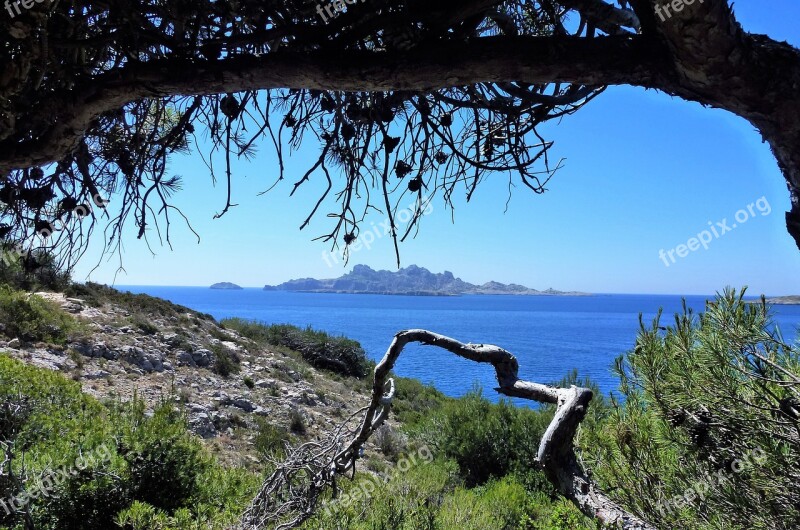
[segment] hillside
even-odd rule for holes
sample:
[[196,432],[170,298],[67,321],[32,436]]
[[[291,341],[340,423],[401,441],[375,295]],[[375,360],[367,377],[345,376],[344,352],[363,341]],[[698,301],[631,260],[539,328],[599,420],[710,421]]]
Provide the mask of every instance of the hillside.
[[[290,447],[306,449],[293,454],[301,472],[313,462],[329,465],[315,454],[330,431],[354,433],[369,398],[371,364],[356,341],[287,325],[268,325],[233,318],[217,322],[210,316],[145,295],[133,295],[97,285],[68,285],[60,292],[29,293],[0,283],[0,442],[4,446],[0,491],[0,528],[60,530],[232,530],[258,491],[267,491],[267,499],[285,499],[261,488],[265,477],[284,476]],[[799,517],[796,489],[796,400],[771,401],[775,392],[796,381],[797,349],[774,344],[765,307],[746,303],[731,289],[708,306],[709,318],[691,319],[691,311],[676,319],[698,363],[663,362],[687,354],[680,343],[670,352],[677,327],[642,329],[637,339],[638,350],[620,362],[637,386],[622,387],[623,399],[610,404],[590,382],[571,372],[556,387],[590,387],[594,396],[582,423],[578,449],[598,481],[610,491],[629,490],[630,502],[651,498],[656,483],[661,501],[646,512],[656,528],[712,529],[692,510],[679,509],[688,483],[703,483],[711,473],[726,473],[733,487],[709,493],[698,506],[731,528],[796,528]],[[516,407],[509,402],[489,403],[478,388],[455,400],[417,381],[398,377],[389,420],[372,435],[356,460],[356,472],[336,473],[336,492],[305,483],[322,494],[304,522],[283,527],[322,530],[393,528],[457,530],[593,530],[599,527],[557,492],[535,461],[540,441],[553,422],[553,407]],[[686,380],[687,372],[704,387],[702,415],[718,409],[712,399],[738,409],[730,418],[718,416],[721,427],[705,426],[701,432],[686,412],[699,397],[693,389],[682,392],[637,383],[654,378],[675,388]],[[732,370],[720,379],[718,366],[741,366],[749,351],[767,351],[776,360],[772,371],[751,375]],[[712,451],[717,461],[735,449],[739,460],[720,470],[699,448]],[[735,429],[744,430],[731,447],[708,444]],[[295,500],[308,499],[302,475],[287,494]],[[770,395],[751,405],[753,391],[770,381]],[[674,404],[668,411],[641,406],[642,398]],[[653,447],[651,440],[664,432],[677,439]],[[621,456],[630,449],[643,452],[650,468],[644,468],[639,457]],[[733,326],[742,333],[729,338],[720,332],[723,326]],[[769,444],[780,437],[791,443],[775,451]],[[764,508],[763,497],[780,501]],[[730,400],[739,391],[747,400]],[[792,421],[772,420],[780,413]]]
[[587,293],[557,291],[552,289],[541,291],[516,284],[504,284],[492,281],[479,285],[472,284],[455,277],[451,272],[433,273],[422,267],[411,265],[394,272],[385,270],[376,271],[365,265],[355,265],[350,272],[338,278],[328,279],[318,279],[308,278],[291,280],[275,286],[265,286],[264,290],[292,291],[330,293],[412,295],[435,296],[482,295],[558,295],[585,296]]
[[[124,293],[102,286],[90,284],[68,286],[65,292],[39,292],[33,295],[0,284],[0,402],[17,426],[0,434],[27,441],[26,470],[20,483],[0,483],[0,494],[19,512],[0,513],[0,528],[22,529],[23,512],[30,504],[35,527],[89,530],[230,529],[258,490],[261,482],[285,456],[286,447],[314,441],[339,427],[370,401],[371,363],[362,358],[363,351],[355,341],[289,325],[265,325],[232,318],[217,323],[211,316],[149,296]],[[396,393],[389,421],[365,444],[356,475],[338,480],[339,497],[323,501],[315,516],[300,528],[319,530],[384,528],[419,527],[435,519],[437,528],[482,530],[497,523],[508,529],[524,518],[532,530],[587,530],[592,527],[566,500],[554,498],[552,488],[533,466],[531,440],[539,438],[551,414],[489,402],[476,393],[454,400],[416,381],[395,376]],[[31,494],[39,488],[28,473],[44,476],[63,469],[62,479],[39,500]],[[68,471],[88,453],[104,455],[86,471],[75,475]],[[487,450],[483,441],[492,439],[511,441]]]
[[62,345],[23,342],[18,339],[0,342],[0,352],[34,365],[63,373],[81,384],[84,392],[101,400],[109,398],[128,400],[137,395],[150,410],[165,398],[176,399],[187,414],[190,430],[205,439],[230,462],[252,468],[257,461],[252,441],[258,418],[266,418],[290,432],[302,424],[306,436],[313,436],[333,427],[345,411],[358,409],[368,398],[366,382],[355,378],[344,378],[319,370],[303,360],[299,353],[279,346],[264,347],[219,324],[210,316],[149,296],[118,293],[109,289],[94,287],[85,291],[83,298],[69,297],[60,293],[36,293],[53,302],[80,322],[83,329]]

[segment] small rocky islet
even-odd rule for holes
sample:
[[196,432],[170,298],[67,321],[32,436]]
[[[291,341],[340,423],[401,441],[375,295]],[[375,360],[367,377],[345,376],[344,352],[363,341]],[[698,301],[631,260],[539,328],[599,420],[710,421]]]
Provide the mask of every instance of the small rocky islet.
[[220,282],[214,284],[210,286],[211,289],[226,290],[242,290],[243,288],[236,284],[229,282]]

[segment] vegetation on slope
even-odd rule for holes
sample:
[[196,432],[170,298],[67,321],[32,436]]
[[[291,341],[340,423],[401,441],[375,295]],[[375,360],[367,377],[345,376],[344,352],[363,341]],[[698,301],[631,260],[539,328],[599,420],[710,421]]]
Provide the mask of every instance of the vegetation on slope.
[[323,331],[318,331],[309,327],[303,329],[287,324],[278,324],[268,325],[237,318],[222,319],[221,324],[258,343],[285,347],[300,353],[307,362],[315,367],[327,369],[347,376],[366,377],[372,365],[366,356],[365,352],[358,342],[344,337],[333,336]]
[[[800,473],[798,454],[800,426],[800,354],[773,331],[766,305],[743,302],[742,294],[726,290],[699,316],[686,308],[666,329],[657,318],[651,327],[642,325],[633,350],[616,362],[621,394],[607,401],[597,392],[579,433],[579,455],[598,482],[620,502],[660,528],[713,529],[790,529],[800,525],[800,502],[794,485]],[[79,384],[58,374],[0,356],[0,438],[9,459],[0,470],[0,529],[157,529],[222,528],[236,520],[256,490],[269,465],[250,471],[223,463],[187,430],[187,420],[174,395],[150,411],[141,400],[103,402],[81,393]],[[538,443],[553,414],[552,407],[518,408],[507,402],[490,403],[478,388],[456,400],[414,380],[396,377],[397,392],[390,422],[376,434],[353,480],[341,478],[337,496],[328,495],[315,516],[304,524],[305,529],[426,529],[589,530],[597,525],[560,497],[533,463]],[[310,330],[230,319],[224,325],[258,344],[280,348],[300,371],[307,371],[314,354],[332,356],[350,347],[342,358],[361,368],[347,375],[323,371],[314,381],[322,394],[333,378],[366,398],[369,381],[363,374],[371,366],[359,352],[357,343]],[[8,338],[34,332],[13,330],[29,323],[41,341],[57,343],[80,322],[48,302],[5,286],[0,287],[0,307],[25,307],[0,313]],[[134,316],[159,313],[210,324],[222,341],[231,338],[209,318],[151,297],[121,293],[89,283],[69,288],[99,306],[118,303]],[[257,417],[253,427],[244,422],[237,428],[263,458],[282,458],[284,443],[309,440],[302,416],[294,409],[291,424],[284,426],[271,416]],[[593,386],[573,372],[556,385]],[[45,494],[36,495],[53,471],[59,479]],[[256,382],[244,379],[241,386],[252,389]],[[306,351],[290,350],[299,343]]]
[[615,401],[608,418],[593,429],[586,429],[581,441],[585,458],[598,480],[620,500],[660,528],[703,529],[792,529],[800,527],[800,493],[796,487],[800,469],[800,350],[784,341],[771,323],[767,305],[743,301],[744,291],[725,290],[698,315],[685,308],[669,327],[661,327],[659,315],[650,327],[642,325],[633,350],[616,361],[623,401]]
[[[81,392],[80,385],[57,373],[27,365],[6,356],[0,356],[0,402],[3,406],[0,436],[7,460],[2,469],[0,527],[8,529],[76,529],[149,528],[221,528],[235,520],[258,486],[258,476],[239,469],[226,469],[215,463],[197,439],[188,433],[184,416],[167,401],[149,415],[140,401],[102,403]],[[150,514],[147,524],[142,523],[142,512]]]
[[38,296],[14,290],[7,285],[0,284],[0,317],[1,333],[11,338],[15,338],[29,342],[46,342],[58,344],[63,344],[69,335],[80,330],[81,326],[77,321],[54,304]]

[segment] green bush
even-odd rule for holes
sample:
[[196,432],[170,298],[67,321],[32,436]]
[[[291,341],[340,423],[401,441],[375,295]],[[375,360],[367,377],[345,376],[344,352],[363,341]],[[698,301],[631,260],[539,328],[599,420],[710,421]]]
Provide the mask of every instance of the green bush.
[[493,478],[501,478],[511,473],[530,478],[532,488],[548,488],[545,478],[539,471],[534,469],[534,462],[540,440],[552,416],[551,412],[533,410],[515,407],[508,401],[503,400],[494,405],[484,398],[478,389],[457,400],[448,401],[439,411],[432,414],[427,427],[422,428],[423,439],[429,446],[437,448],[437,454],[453,460],[457,463],[462,477],[468,487],[483,484]]
[[130,318],[132,324],[144,333],[148,335],[152,335],[156,334],[160,330],[156,326],[151,323],[149,319],[139,315],[135,315]]
[[209,335],[218,340],[223,341],[231,341],[233,337],[231,337],[223,331],[225,325],[220,325],[220,327],[215,326],[208,329]]
[[248,501],[254,496],[260,485],[260,476],[241,469],[225,469],[218,466],[211,466],[198,479],[199,486],[193,497],[191,508],[180,508],[171,513],[165,512],[143,501],[134,501],[127,507],[119,512],[115,520],[117,526],[125,530],[196,530],[200,528],[207,530],[229,530],[237,522]]
[[211,369],[216,373],[224,377],[228,377],[229,375],[239,373],[241,369],[239,356],[232,350],[219,343],[209,345],[209,349],[214,353],[215,358]]
[[344,337],[336,337],[322,331],[317,331],[309,327],[304,330],[295,326],[287,324],[279,324],[269,325],[237,318],[229,318],[222,321],[223,325],[260,344],[269,344],[286,347],[300,353],[306,361],[316,367],[326,369],[340,374],[358,377],[363,377],[367,375],[371,365],[363,349],[358,342]]
[[546,496],[529,492],[522,483],[510,476],[497,480],[492,480],[482,487],[471,489],[458,488],[452,494],[445,498],[438,516],[439,528],[471,530],[484,530],[489,528],[500,530],[584,530],[595,528],[595,524],[586,518],[572,504],[555,502]]
[[325,499],[316,514],[300,528],[311,530],[431,530],[595,530],[597,526],[585,517],[569,502],[552,498],[540,492],[531,492],[513,476],[491,481],[480,487],[466,488],[459,482],[457,466],[451,461],[419,459],[407,469],[390,471],[386,481],[367,474],[356,474],[355,480],[339,480],[340,493],[336,499]]
[[62,344],[66,341],[69,334],[80,329],[78,323],[68,314],[62,310],[55,304],[38,296],[15,290],[7,285],[0,285],[0,322],[3,326],[3,333],[10,338],[17,338],[29,342],[41,341]]
[[392,413],[397,420],[407,427],[412,427],[436,410],[440,409],[444,404],[453,399],[447,397],[433,386],[424,384],[415,379],[393,376],[396,391],[392,406]]
[[[229,528],[258,489],[261,477],[241,469],[226,469],[213,462],[199,440],[188,433],[185,418],[167,404],[157,407],[152,416],[146,413],[142,402],[102,404],[82,392],[80,385],[58,373],[26,365],[7,356],[0,356],[0,438],[12,451],[12,467],[22,486],[2,489],[4,474],[0,474],[0,491],[5,499],[18,498],[23,491],[38,492],[34,481],[55,471],[60,478],[49,496],[39,496],[27,503],[31,519],[30,527],[45,530],[74,529],[105,530],[122,527],[173,530],[203,528]],[[8,515],[0,508],[0,527],[21,530],[25,526],[20,513]],[[3,403],[25,403],[26,413],[11,417],[3,414]],[[86,457],[90,455],[99,455],[91,461]],[[77,462],[89,462],[78,467]]]
[[121,450],[122,455],[129,467],[131,495],[135,500],[139,500],[166,511],[173,511],[178,508],[186,506],[198,487],[198,478],[210,464],[203,455],[199,441],[187,433],[185,416],[174,409],[172,405],[165,403],[157,408],[152,417],[145,420],[143,407],[133,411],[127,419],[127,426]]
[[285,443],[290,440],[290,436],[286,429],[268,422],[264,418],[256,417],[257,432],[253,442],[256,449],[260,454],[266,457],[281,455],[284,453]]
[[[54,489],[49,497],[40,497],[25,503],[29,508],[36,528],[75,528],[100,529],[106,528],[118,509],[122,508],[128,497],[123,463],[116,455],[108,421],[108,411],[94,399],[82,393],[79,384],[69,380],[60,374],[26,365],[6,356],[0,356],[0,396],[4,402],[22,399],[29,405],[30,414],[16,435],[3,437],[5,442],[11,444],[15,473],[21,477],[22,488],[15,493],[16,499],[25,490],[30,495],[39,491],[34,477],[43,477],[55,472]],[[3,522],[13,529],[22,519],[17,512]],[[83,462],[82,469],[77,467],[77,462]]]
[[171,317],[177,314],[184,314],[188,313],[203,320],[215,321],[210,315],[200,313],[184,306],[172,303],[166,300],[145,294],[137,294],[119,291],[106,285],[89,282],[83,284],[75,283],[70,284],[64,291],[67,296],[80,298],[90,305],[98,307],[108,303],[124,308],[134,315],[146,320],[150,320],[155,317]]
[[109,530],[118,512],[130,504],[130,491],[125,479],[110,471],[107,463],[102,467],[85,470],[77,476],[70,477],[53,492],[52,499],[38,510],[37,518],[41,528],[95,530]]
[[167,518],[154,507],[146,503],[138,501],[134,501],[129,507],[119,513],[115,521],[117,525],[127,530],[152,530],[164,528],[168,523]]
[[774,332],[766,304],[744,302],[743,293],[729,289],[707,304],[705,313],[697,314],[685,307],[674,319],[674,325],[663,327],[660,314],[649,327],[643,323],[632,351],[617,360],[616,370],[621,380],[620,391],[624,400],[615,404],[607,420],[581,432],[582,457],[606,491],[659,527],[689,529],[785,529],[800,527],[800,491],[795,484],[800,472],[800,352]]
[[290,423],[290,430],[294,433],[302,435],[306,433],[306,428],[305,421],[301,412],[296,408],[292,408],[289,415]]
[[260,344],[268,344],[270,336],[270,326],[266,324],[255,321],[234,317],[223,319],[220,323],[224,328],[233,330],[243,336]]
[[315,515],[300,528],[311,530],[337,530],[345,528],[351,530],[450,530],[437,522],[437,516],[444,497],[454,490],[458,483],[452,463],[439,461],[428,462],[422,459],[402,473],[392,473],[388,481],[378,479],[368,474],[356,474],[355,480],[339,480],[340,493],[335,499],[326,499]]

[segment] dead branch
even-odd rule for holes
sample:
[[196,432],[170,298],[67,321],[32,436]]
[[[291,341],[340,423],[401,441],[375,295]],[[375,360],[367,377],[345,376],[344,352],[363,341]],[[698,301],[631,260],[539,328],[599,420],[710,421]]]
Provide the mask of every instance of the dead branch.
[[[589,478],[577,459],[574,450],[574,438],[578,427],[585,416],[592,394],[588,388],[558,388],[518,379],[518,361],[510,352],[493,345],[464,343],[430,331],[417,329],[398,332],[383,358],[376,366],[370,405],[355,414],[365,413],[360,428],[349,430],[347,426],[353,416],[323,442],[309,442],[293,451],[268,479],[242,518],[240,530],[255,530],[274,527],[281,530],[294,528],[313,515],[319,497],[327,487],[336,487],[336,476],[353,470],[363,445],[388,416],[394,394],[394,384],[389,375],[404,347],[412,342],[439,347],[471,361],[490,364],[494,367],[499,385],[495,390],[504,395],[556,405],[556,412],[540,443],[536,461],[553,485],[586,515],[612,527],[627,530],[657,530],[653,526],[628,511],[610,498]],[[352,437],[348,444],[341,443],[348,437]]]

